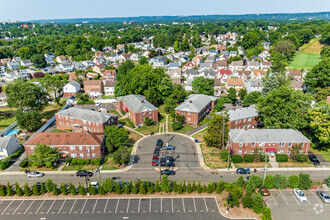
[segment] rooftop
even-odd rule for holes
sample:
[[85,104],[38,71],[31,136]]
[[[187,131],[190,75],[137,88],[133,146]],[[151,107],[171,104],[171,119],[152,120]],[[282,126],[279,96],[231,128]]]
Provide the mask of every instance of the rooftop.
[[[229,119],[230,121],[234,121],[242,119],[256,117],[258,116],[258,112],[254,106],[250,106],[250,107],[236,109],[234,110],[230,110],[228,111]],[[217,114],[219,114],[218,112]]]
[[217,98],[213,96],[209,96],[201,94],[193,94],[189,96],[188,96],[187,100],[183,101],[185,102],[183,103],[176,108],[174,109],[177,111],[182,111],[189,112],[198,113],[207,105],[212,101],[216,101],[217,99]]
[[126,103],[134,112],[139,113],[137,112],[142,112],[150,110],[158,110],[158,108],[157,108],[148,101],[146,100],[144,96],[140,95],[134,95],[134,94],[132,95],[122,96],[117,98],[118,101],[122,101]]

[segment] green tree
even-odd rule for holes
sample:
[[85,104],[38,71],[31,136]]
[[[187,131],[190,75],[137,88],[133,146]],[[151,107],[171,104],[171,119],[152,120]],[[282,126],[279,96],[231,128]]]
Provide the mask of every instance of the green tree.
[[259,98],[261,97],[261,93],[257,91],[254,91],[248,94],[247,95],[244,100],[243,102],[243,106],[248,106],[253,105],[257,103]]
[[3,188],[1,184],[0,191],[0,196],[6,196],[6,192],[4,188],[4,186]]
[[28,47],[20,47],[22,48],[18,49],[17,55],[23,60],[29,59],[32,53],[31,52],[30,48]]
[[177,40],[174,42],[174,46],[172,47],[174,47],[174,51],[177,52],[181,51],[180,50],[179,43]]
[[323,47],[323,48],[321,52],[321,57],[322,59],[329,58],[330,56],[330,46],[327,46]]
[[264,186],[268,189],[269,189],[273,188],[275,183],[274,178],[272,175],[266,175],[265,181],[264,182]]
[[214,79],[212,79],[201,77],[195,77],[192,83],[192,89],[194,93],[208,95],[213,96],[214,94]]
[[40,195],[39,189],[37,185],[35,183],[32,187],[32,194],[36,196]]
[[322,60],[312,68],[312,70],[307,73],[305,79],[304,77],[304,81],[309,91],[314,92],[315,92],[317,88],[325,88],[329,86],[330,84],[330,57],[329,57]]
[[329,175],[325,182],[325,183],[329,188],[330,186],[330,177]]
[[47,161],[52,163],[59,159],[59,149],[54,148],[47,145],[41,144],[37,144],[34,150],[34,154],[30,155],[29,157],[30,163],[31,161],[32,166],[36,166],[40,167],[45,165]]
[[289,183],[291,188],[297,188],[299,186],[299,182],[300,180],[298,175],[292,174],[294,175],[289,176],[288,179]]
[[56,184],[54,184],[53,187],[53,191],[52,191],[54,196],[55,196],[59,195],[59,191]]
[[47,192],[45,187],[43,183],[40,187],[40,194],[43,195]]
[[216,105],[214,107],[215,110],[219,112],[220,111],[224,108],[225,100],[223,98],[219,98],[217,101]]
[[185,89],[184,89],[182,85],[178,84],[174,84],[173,87],[173,92],[170,97],[175,102],[179,102],[185,100],[186,96],[187,98],[187,93]]
[[33,63],[36,68],[44,68],[48,65],[47,64],[43,55],[41,54],[35,54],[33,55],[32,55],[30,59],[32,63]]
[[31,191],[29,186],[27,182],[24,186],[24,195],[26,196],[30,196],[31,195]]
[[241,101],[245,101],[244,100],[247,95],[247,90],[245,89],[241,89],[239,92],[239,96]]
[[244,183],[244,179],[243,176],[239,176],[236,181],[236,185],[240,187],[242,187]]
[[[98,192],[98,194],[103,195],[105,195],[105,192],[103,187],[100,183],[99,186],[97,190]],[[125,191],[125,193],[126,193],[126,192]]]
[[229,200],[228,206],[229,204],[231,207],[235,206],[239,207],[239,199],[241,196],[243,192],[243,188],[242,187],[238,187],[235,183],[229,183],[226,185],[226,189],[230,194],[232,198],[233,199]]
[[[222,148],[226,147],[222,145],[222,143],[226,143],[228,139],[228,133],[229,131],[227,121],[228,121],[228,117],[227,116],[219,115],[215,115],[212,120],[208,123],[207,131],[205,135],[204,136],[204,140],[207,145],[211,147]],[[224,128],[224,135],[222,132]]]
[[129,163],[130,159],[130,154],[127,147],[125,146],[120,146],[118,150],[115,151],[113,155],[113,159],[114,163],[123,165],[127,165]]
[[19,109],[15,111],[15,117],[19,126],[24,129],[26,129],[29,131],[35,131],[41,127],[42,125],[42,120],[41,122],[42,116],[39,112],[35,110],[25,111],[21,109]]
[[63,183],[61,183],[60,190],[60,191],[63,195],[67,195],[68,193],[66,185]]
[[141,65],[148,64],[148,59],[144,56],[142,56],[139,60],[139,64]]
[[252,31],[254,32],[249,32],[245,35],[244,36],[242,42],[243,43],[241,43],[245,50],[246,49],[252,48],[254,47],[259,43],[260,39],[260,33],[256,31]]
[[326,100],[329,95],[330,97],[330,87],[326,87],[328,88],[318,88],[316,89],[316,93],[313,94],[314,97],[317,102],[319,102],[323,100]]
[[253,204],[253,208],[254,212],[258,214],[261,213],[263,208],[264,204],[262,196],[258,193],[256,193],[252,195]]
[[[7,196],[13,196],[15,194],[11,184],[8,182],[7,183],[7,188],[6,186],[7,192]],[[1,185],[0,187],[2,187]]]
[[78,189],[79,194],[84,196],[85,194],[86,196],[86,190],[83,185],[82,186],[79,182]]
[[284,39],[282,40],[277,42],[274,46],[274,51],[275,51],[279,52],[282,56],[286,56],[289,57],[293,56],[296,50],[296,46],[295,45],[291,40]]
[[236,102],[236,100],[237,92],[235,88],[231,87],[228,91],[229,94],[226,96],[230,99],[231,99],[232,102]]
[[53,96],[56,103],[59,104],[59,95],[62,91],[63,90],[63,86],[68,82],[68,78],[67,74],[64,74],[64,76],[60,75],[56,75],[52,76],[53,75],[46,74],[45,77],[41,78],[40,81],[43,89]]
[[253,199],[252,200],[251,194],[247,193],[242,197],[242,202],[243,208],[247,208],[245,207],[252,209],[254,204]]
[[105,143],[107,147],[109,153],[111,153],[116,150],[121,146],[123,146],[127,144],[128,142],[128,138],[129,132],[123,128],[120,128],[116,126],[105,126],[104,133],[105,131]]
[[278,174],[277,174],[275,175],[274,176],[274,188],[279,189],[285,189],[288,185],[288,181],[286,176]]
[[277,79],[276,78],[275,74],[272,74],[271,76],[267,78],[264,84],[264,87],[262,89],[262,94],[265,98],[269,92],[275,89],[278,89],[279,87],[279,83]]
[[17,196],[22,196],[23,194],[23,192],[18,182],[15,182],[15,189]]
[[309,190],[312,185],[312,181],[310,177],[310,174],[308,174],[300,173],[299,176],[300,181],[299,182],[299,189],[304,190]]

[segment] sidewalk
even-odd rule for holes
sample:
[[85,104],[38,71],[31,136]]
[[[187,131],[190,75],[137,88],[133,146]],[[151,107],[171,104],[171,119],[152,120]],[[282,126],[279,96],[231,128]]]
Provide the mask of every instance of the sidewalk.
[[131,128],[127,126],[123,126],[124,128],[136,133],[142,136],[143,137],[147,136],[139,132],[134,129]]
[[200,126],[191,130],[184,134],[191,136],[192,136],[197,133],[198,133],[203,130],[207,128],[207,124],[204,124]]
[[26,154],[24,151],[21,156],[8,168],[7,167],[6,171],[14,172],[16,171],[20,171],[20,169],[19,164],[22,163],[20,162],[26,158]]

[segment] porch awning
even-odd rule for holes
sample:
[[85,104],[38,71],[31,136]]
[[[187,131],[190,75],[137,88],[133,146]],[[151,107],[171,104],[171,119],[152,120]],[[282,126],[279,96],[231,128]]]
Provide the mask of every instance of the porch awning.
[[266,148],[266,152],[277,152],[277,149],[275,148]]

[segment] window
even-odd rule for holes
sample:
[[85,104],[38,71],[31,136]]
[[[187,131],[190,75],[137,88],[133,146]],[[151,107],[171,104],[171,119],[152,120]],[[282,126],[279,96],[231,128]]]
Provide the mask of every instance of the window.
[[255,145],[254,141],[253,143],[252,141],[252,147],[256,146]]
[[248,118],[248,121],[251,122],[252,118]]
[[236,124],[239,122],[236,120],[235,123]]
[[244,150],[244,154],[247,154],[247,150]]
[[79,150],[83,150],[83,147],[81,146],[79,146]]
[[242,154],[242,150],[239,150],[239,154]]
[[71,153],[71,157],[74,158],[76,157],[76,154],[75,153]]
[[91,122],[89,120],[89,125],[91,125]]
[[69,123],[67,123],[67,126],[69,126]]
[[290,143],[289,141],[289,147],[293,146],[292,145],[291,141]]
[[31,146],[31,150],[34,150],[34,146]]
[[280,142],[279,145],[280,146],[284,146],[284,142]]
[[264,143],[259,143],[260,148],[261,147],[264,147]]
[[99,132],[99,129],[97,129],[97,132]]
[[60,120],[59,124],[62,125],[62,122]]
[[288,149],[287,154],[290,154],[292,152],[289,150]]
[[83,120],[83,124],[86,124],[86,122],[87,121]]
[[190,117],[188,117],[188,121],[190,121]]
[[242,147],[242,143],[240,143],[239,146]]
[[282,150],[278,150],[278,154],[282,154],[284,151]]
[[95,153],[92,153],[92,158],[95,158]]
[[254,150],[251,150],[250,154],[254,154]]
[[82,152],[80,155],[80,158],[84,158],[84,154]]
[[66,120],[68,120],[68,117],[66,117]]
[[70,150],[75,150],[75,146],[70,146]]
[[94,146],[91,146],[91,150],[94,150]]

